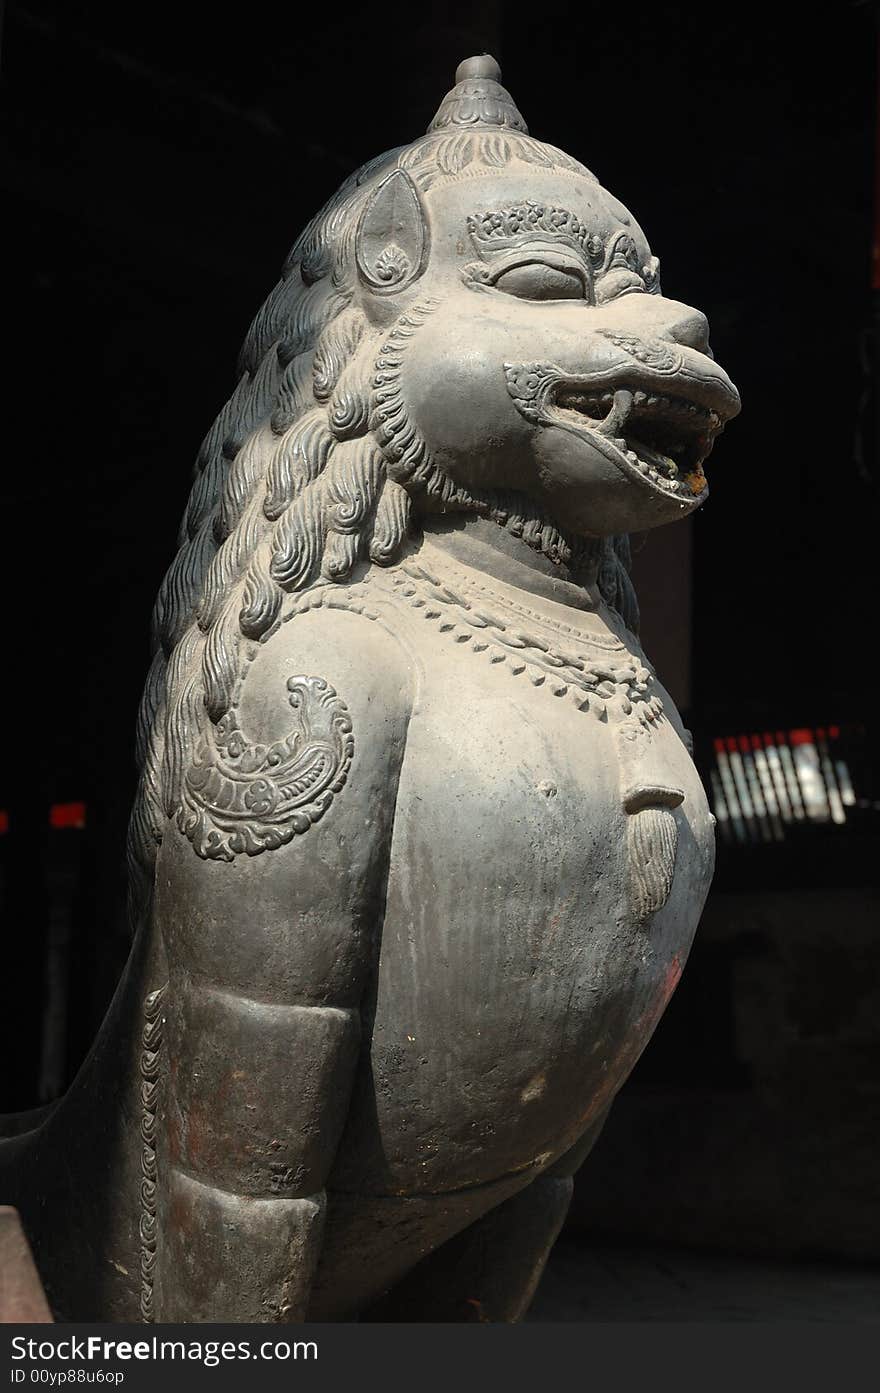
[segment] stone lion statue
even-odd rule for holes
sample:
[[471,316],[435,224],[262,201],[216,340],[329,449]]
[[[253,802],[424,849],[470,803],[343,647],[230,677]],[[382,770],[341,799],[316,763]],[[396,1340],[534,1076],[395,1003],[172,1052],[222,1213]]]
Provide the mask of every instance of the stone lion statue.
[[739,404],[735,388],[710,353],[704,315],[661,294],[657,261],[635,219],[573,157],[531,138],[490,57],[466,60],[425,137],[373,160],[350,178],[304,231],[244,342],[237,385],[203,443],[175,557],[159,592],[138,737],[142,776],[129,839],[133,952],[103,1028],[71,1091],[47,1116],[22,1121],[0,1150],[1,1198],[20,1207],[53,1307],[62,1319],[128,1321],[518,1320],[526,1310],[569,1203],[573,1177],[677,983],[713,873],[713,824],[677,712],[640,649],[625,535],[686,517],[707,497],[702,463]]

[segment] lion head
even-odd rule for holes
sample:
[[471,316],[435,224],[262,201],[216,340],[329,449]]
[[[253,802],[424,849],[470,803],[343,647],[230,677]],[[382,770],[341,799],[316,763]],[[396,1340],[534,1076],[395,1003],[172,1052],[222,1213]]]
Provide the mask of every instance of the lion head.
[[468,59],[424,138],[372,161],[349,179],[298,239],[277,285],[253,322],[241,354],[239,383],[202,445],[177,555],[159,593],[154,617],[155,655],[141,710],[140,737],[143,777],[130,840],[135,871],[148,869],[166,815],[176,809],[186,748],[205,720],[220,721],[234,699],[241,645],[265,638],[277,623],[285,595],[314,584],[348,579],[360,564],[390,564],[400,555],[414,524],[438,513],[471,512],[495,520],[559,566],[598,565],[607,598],[634,624],[633,601],[619,558],[626,534],[686,516],[707,496],[703,464],[722,425],[739,410],[736,389],[709,353],[707,323],[700,313],[661,295],[657,263],[638,224],[579,162],[530,136],[491,58]]

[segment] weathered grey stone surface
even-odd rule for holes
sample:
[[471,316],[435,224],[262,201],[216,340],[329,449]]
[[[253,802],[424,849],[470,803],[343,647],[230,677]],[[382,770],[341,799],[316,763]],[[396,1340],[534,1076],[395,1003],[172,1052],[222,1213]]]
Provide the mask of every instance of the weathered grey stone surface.
[[572,1178],[679,978],[712,874],[712,822],[677,713],[639,648],[625,534],[686,517],[707,495],[702,463],[739,397],[710,354],[704,316],[661,295],[657,264],[636,221],[576,160],[532,139],[489,57],[464,63],[427,136],[362,168],[305,231],[245,340],[237,388],[204,441],[176,557],[160,592],[139,738],[143,777],[129,835],[134,952],[98,1042],[68,1096],[41,1125],[3,1143],[3,1188],[23,1212],[52,1301],[62,1318],[199,1320],[402,1319],[516,1320],[524,1313],[568,1203]]

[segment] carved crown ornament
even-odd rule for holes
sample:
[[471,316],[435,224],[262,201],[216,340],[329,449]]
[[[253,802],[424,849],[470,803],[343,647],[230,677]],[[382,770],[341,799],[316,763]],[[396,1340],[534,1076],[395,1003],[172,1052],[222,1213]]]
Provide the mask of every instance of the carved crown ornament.
[[478,213],[468,217],[468,228],[478,252],[493,251],[514,245],[527,236],[569,242],[582,250],[597,268],[603,264],[605,248],[602,239],[589,231],[576,215],[568,210],[544,205],[530,199],[509,208]]

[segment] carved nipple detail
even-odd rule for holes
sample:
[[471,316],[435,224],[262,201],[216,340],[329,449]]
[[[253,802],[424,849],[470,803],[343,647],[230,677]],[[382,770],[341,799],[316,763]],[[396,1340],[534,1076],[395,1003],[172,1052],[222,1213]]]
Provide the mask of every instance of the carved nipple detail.
[[678,826],[672,810],[684,801],[684,791],[676,787],[640,784],[626,790],[623,796],[623,804],[627,815],[627,850],[632,879],[632,904],[637,923],[643,924],[667,902],[673,882],[678,842]]
[[632,872],[633,910],[637,922],[641,924],[665,905],[671,891],[674,875],[678,841],[678,828],[674,815],[668,808],[650,807],[629,815],[627,823],[627,849]]

